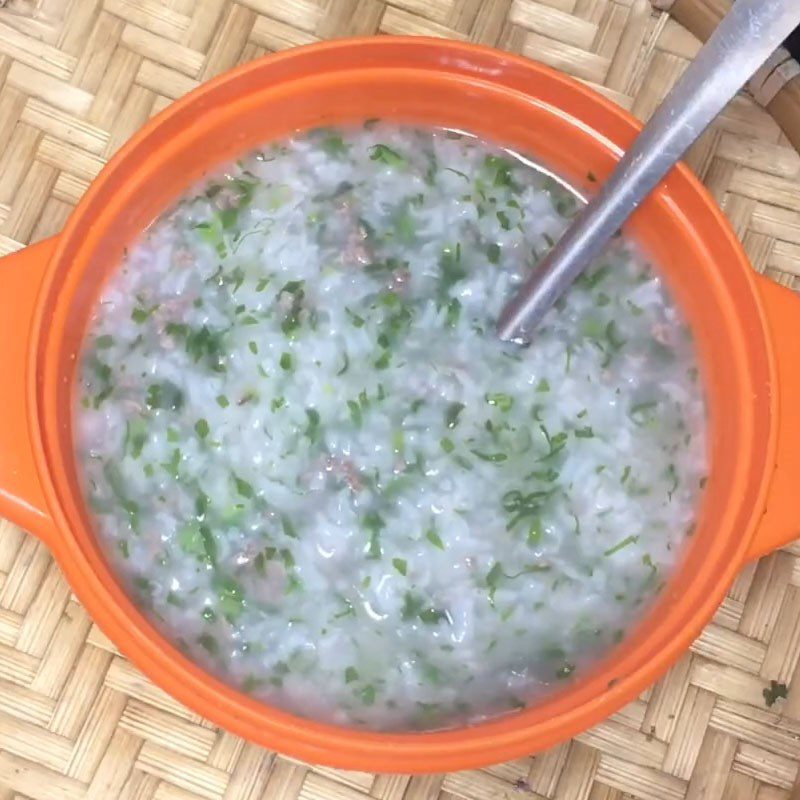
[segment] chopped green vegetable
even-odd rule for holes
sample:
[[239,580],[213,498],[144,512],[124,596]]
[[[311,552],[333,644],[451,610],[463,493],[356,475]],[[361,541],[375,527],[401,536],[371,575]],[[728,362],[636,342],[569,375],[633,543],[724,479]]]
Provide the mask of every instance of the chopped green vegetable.
[[626,343],[626,340],[619,334],[618,329],[614,320],[611,320],[607,325],[605,329],[605,336],[608,343],[609,351],[609,357],[605,365],[610,361],[611,355],[622,349]]
[[177,543],[184,552],[201,558],[211,564],[215,564],[217,556],[216,542],[209,528],[193,521],[185,524],[177,533]]
[[484,161],[484,167],[489,173],[492,184],[496,187],[502,187],[516,190],[512,175],[514,163],[508,159],[500,156],[492,155],[487,155]]
[[537,516],[531,522],[528,532],[526,542],[530,546],[537,546],[543,538],[544,532],[541,519]]
[[254,490],[251,484],[248,482],[235,475],[233,475],[237,493],[243,497],[249,499],[254,497]]
[[263,685],[264,681],[260,678],[254,675],[249,674],[245,678],[242,684],[242,689],[246,694],[251,694],[259,689]]
[[507,394],[501,393],[487,393],[485,396],[485,400],[489,405],[497,407],[500,411],[505,413],[510,411],[514,403],[514,398]]
[[658,404],[656,401],[637,403],[630,408],[629,415],[632,421],[639,426],[645,426],[655,421],[655,414]]
[[502,229],[507,231],[511,229],[511,223],[509,218],[507,214],[503,211],[497,211],[496,215]]
[[166,602],[170,605],[179,608],[183,608],[185,605],[181,598],[173,592],[169,591],[166,597]]
[[409,621],[417,619],[426,624],[431,625],[439,624],[439,622],[448,620],[448,616],[446,612],[435,608],[428,603],[421,596],[415,595],[411,592],[406,592],[404,598],[404,604],[401,612],[401,616],[404,621]]
[[301,314],[303,310],[303,304],[305,297],[305,281],[299,280],[287,282],[278,293],[277,297],[279,301],[282,295],[287,294],[291,296],[291,305],[285,316],[281,325],[281,330],[286,336],[293,337],[301,326]]
[[459,417],[465,406],[462,402],[453,402],[448,405],[445,414],[445,423],[447,428],[452,429],[456,427],[458,423]]
[[495,562],[485,578],[486,584],[489,589],[489,599],[493,602],[496,591],[499,586],[501,581],[504,576],[502,565],[500,562]]
[[182,390],[168,379],[161,382],[152,384],[148,387],[145,401],[148,407],[153,410],[159,410],[163,409],[173,411],[180,411],[184,404],[184,395]]
[[379,143],[370,148],[370,159],[374,161],[378,161],[392,167],[397,167],[405,165],[405,158],[396,151],[384,144]]
[[578,208],[578,204],[576,198],[567,190],[562,188],[560,192],[554,201],[554,207],[556,211],[560,216],[568,218],[574,216]]
[[603,264],[594,269],[589,269],[582,273],[576,280],[576,284],[589,290],[593,290],[602,281],[609,277],[611,271],[609,264]]
[[329,155],[338,158],[348,155],[349,150],[349,145],[345,143],[345,142],[341,135],[336,134],[332,134],[323,139],[321,145],[322,149]]
[[638,541],[638,535],[629,535],[612,547],[603,552],[605,556],[610,556],[630,545]]
[[359,678],[359,673],[354,667],[350,666],[345,669],[345,683],[348,684],[357,681]]
[[365,322],[364,318],[354,313],[349,309],[345,306],[344,310],[353,326],[357,328],[360,328],[364,326]]
[[461,308],[461,304],[458,298],[451,298],[447,304],[446,317],[446,325],[449,327],[455,327],[458,323],[460,316]]
[[506,453],[485,453],[471,448],[472,453],[481,460],[493,463],[500,463],[506,461],[508,457]]
[[131,314],[131,319],[138,324],[142,324],[160,307],[158,303],[148,308],[140,307],[142,306],[134,308]]
[[217,593],[220,610],[225,618],[233,622],[244,610],[245,602],[244,592],[239,583],[229,576],[216,574],[213,580]]
[[349,411],[351,420],[355,426],[359,428],[362,426],[363,418],[361,406],[357,401],[348,400],[347,404]]
[[454,285],[466,277],[467,273],[461,263],[461,247],[459,243],[454,247],[448,247],[444,248],[440,257],[439,262],[440,273],[438,291],[440,299],[446,298]]
[[369,543],[367,551],[369,559],[379,559],[382,555],[382,549],[380,539],[381,532],[385,527],[385,523],[382,517],[376,512],[370,511],[365,516],[362,523],[369,534]]
[[566,679],[574,672],[575,668],[574,664],[565,663],[560,667],[556,670],[555,677],[558,679]]
[[314,444],[320,440],[321,433],[320,416],[316,409],[310,408],[306,408],[305,412],[307,419],[307,426],[303,434]]
[[376,691],[374,687],[370,684],[362,688],[359,693],[362,701],[366,706],[370,706],[374,704],[376,697]]
[[169,461],[162,464],[162,466],[173,478],[178,479],[179,469],[183,457],[182,452],[179,448],[173,448]]
[[441,550],[445,550],[445,546],[440,536],[433,525],[425,534],[427,540],[436,547]]
[[551,436],[544,425],[539,425],[540,429],[544,436],[550,451],[539,460],[542,461],[547,460],[553,457],[565,447],[568,437],[567,433],[561,432],[555,434]]
[[202,418],[197,421],[194,427],[196,433],[201,440],[205,440],[209,433],[209,426],[208,421]]
[[287,537],[295,539],[299,538],[298,534],[294,525],[292,521],[287,514],[281,516],[282,527],[284,533]]
[[199,329],[192,329],[186,334],[185,346],[187,353],[195,363],[202,363],[214,372],[224,372],[225,368],[223,363],[224,347],[224,331],[213,331],[204,325]]
[[209,655],[216,657],[220,655],[220,648],[216,639],[209,634],[203,634],[197,638],[197,641]]
[[148,438],[148,427],[146,421],[140,418],[134,418],[127,423],[125,448],[134,460],[140,457]]

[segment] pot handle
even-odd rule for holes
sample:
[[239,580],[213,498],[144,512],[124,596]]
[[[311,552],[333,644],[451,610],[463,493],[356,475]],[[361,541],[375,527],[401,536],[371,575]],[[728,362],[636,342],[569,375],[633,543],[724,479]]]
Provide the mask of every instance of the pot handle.
[[46,268],[57,241],[55,236],[0,259],[0,368],[2,372],[2,385],[0,389],[0,515],[46,541],[51,539],[54,527],[48,511],[33,454],[28,419],[28,358],[33,311]]
[[759,274],[758,287],[766,312],[777,362],[778,424],[778,444],[774,471],[769,489],[765,511],[750,546],[748,558],[754,560],[800,537],[800,295]]

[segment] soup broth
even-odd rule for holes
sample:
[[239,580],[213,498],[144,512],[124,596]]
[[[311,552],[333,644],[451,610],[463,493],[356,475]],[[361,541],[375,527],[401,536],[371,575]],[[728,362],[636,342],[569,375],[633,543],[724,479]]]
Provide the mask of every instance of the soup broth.
[[196,661],[236,687],[278,707],[319,720],[380,730],[431,729],[468,723],[524,707],[575,676],[622,638],[664,584],[692,527],[706,466],[704,404],[691,337],[661,280],[634,245],[620,236],[550,313],[529,347],[498,341],[494,324],[504,303],[565,230],[580,203],[560,182],[519,155],[462,133],[369,121],[362,127],[316,130],[273,143],[223,167],[152,224],[105,286],[87,332],[75,410],[76,445],[86,497],[108,559],[152,621]]

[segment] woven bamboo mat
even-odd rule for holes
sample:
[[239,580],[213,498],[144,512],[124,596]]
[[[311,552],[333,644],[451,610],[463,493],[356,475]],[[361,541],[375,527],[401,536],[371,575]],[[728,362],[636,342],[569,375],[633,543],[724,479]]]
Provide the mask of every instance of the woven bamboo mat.
[[[339,772],[297,763],[245,743],[202,720],[154,687],[118,654],[77,603],[43,545],[0,520],[0,800],[368,800],[682,800],[800,800],[800,543],[744,569],[715,619],[687,655],[664,679],[612,719],[550,752],[481,771],[417,778]],[[60,230],[71,209],[110,154],[152,115],[208,77],[266,52],[330,37],[358,34],[429,34],[471,39],[533,56],[594,85],[642,118],[649,114],[700,45],[668,15],[652,11],[645,0],[107,0],[0,0],[0,113],[0,255]],[[742,96],[700,141],[688,159],[729,215],[756,268],[800,289],[800,159],[768,115]]]

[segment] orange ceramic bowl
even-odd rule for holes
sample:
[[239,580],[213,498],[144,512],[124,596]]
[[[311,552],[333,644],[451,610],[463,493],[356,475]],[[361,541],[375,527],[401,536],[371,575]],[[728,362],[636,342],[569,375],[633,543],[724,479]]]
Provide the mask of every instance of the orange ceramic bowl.
[[0,362],[4,382],[0,402],[0,513],[36,534],[50,547],[77,595],[106,634],[157,684],[203,716],[255,742],[305,760],[370,771],[425,772],[478,767],[547,748],[595,724],[631,700],[678,659],[713,614],[742,564],[800,535],[800,302],[792,293],[756,276],[722,213],[686,167],[676,168],[636,215],[630,227],[652,256],[688,317],[697,341],[709,408],[711,476],[700,508],[698,526],[678,570],[640,626],[590,673],[534,707],[471,727],[434,733],[382,734],[337,728],[293,716],[248,698],[198,668],[159,634],[124,594],[98,547],[80,491],[73,450],[71,421],[74,375],[87,320],[103,280],[120,262],[123,248],[208,168],[262,142],[297,129],[374,117],[463,128],[532,154],[578,186],[590,190],[589,171],[602,180],[640,128],[632,117],[588,88],[532,61],[477,46],[432,40],[376,38],[319,44],[250,63],[199,88],[155,118],[118,153],[93,184],[59,236],[12,255],[0,263]]

